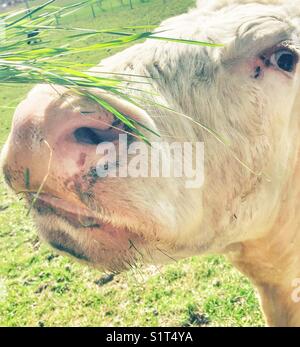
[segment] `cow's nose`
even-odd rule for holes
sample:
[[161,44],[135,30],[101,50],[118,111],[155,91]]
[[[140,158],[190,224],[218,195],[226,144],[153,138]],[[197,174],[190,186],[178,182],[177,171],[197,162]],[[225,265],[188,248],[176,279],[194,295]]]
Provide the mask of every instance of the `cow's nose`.
[[[58,97],[42,89],[34,94],[21,104],[16,111],[11,132],[2,155],[4,172],[7,183],[17,192],[26,191],[37,191],[43,181],[45,189],[56,192],[62,189],[76,176],[84,177],[91,168],[96,166],[100,159],[96,147],[103,142],[111,142],[118,147],[119,143],[119,135],[131,132],[124,124],[111,113],[94,103],[88,102],[81,99],[67,100]],[[115,108],[121,113],[142,123],[146,126],[156,130],[150,118],[141,110],[123,102],[119,103],[108,99],[108,103],[113,102]]]
[[98,145],[104,142],[114,142],[118,141],[120,134],[124,133],[128,133],[131,131],[118,119],[109,124],[108,122],[109,127],[105,129],[101,128],[100,126],[96,127],[96,123],[93,128],[92,126],[89,127],[82,123],[83,126],[76,128],[72,133],[74,142],[78,144],[85,145]]

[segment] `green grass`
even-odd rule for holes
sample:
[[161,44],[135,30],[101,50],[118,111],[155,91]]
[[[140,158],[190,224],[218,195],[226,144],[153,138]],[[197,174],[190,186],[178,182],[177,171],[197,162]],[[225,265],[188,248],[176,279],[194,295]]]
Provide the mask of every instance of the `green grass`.
[[[152,267],[136,272],[122,273],[106,284],[102,274],[97,271],[72,262],[68,259],[57,255],[45,245],[40,243],[31,219],[26,216],[26,210],[21,202],[5,188],[2,176],[0,182],[0,326],[256,326],[264,324],[254,291],[248,280],[242,276],[222,257],[209,256],[192,258],[157,269]],[[163,7],[163,0],[150,0],[147,4],[133,1],[134,9],[120,7],[118,0],[109,1],[105,0],[104,5],[105,12],[96,8],[97,17],[93,20],[89,7],[73,16],[62,20],[63,24],[99,29],[118,26],[158,24],[164,18],[181,13],[193,4],[194,0],[167,0]],[[0,87],[0,147],[4,143],[9,131],[14,108],[31,87]],[[113,50],[99,54],[73,55],[72,59],[81,62],[97,63],[104,57],[115,52]],[[63,35],[56,37],[58,44],[63,44]],[[59,4],[71,3],[71,0],[60,0]],[[31,4],[38,4],[42,1],[36,0]],[[5,285],[7,294],[2,293]]]

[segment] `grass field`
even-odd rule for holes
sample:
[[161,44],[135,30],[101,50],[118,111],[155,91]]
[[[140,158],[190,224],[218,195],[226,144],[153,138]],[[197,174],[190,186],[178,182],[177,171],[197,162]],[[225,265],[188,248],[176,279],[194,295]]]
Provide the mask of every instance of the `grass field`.
[[[260,326],[264,324],[253,288],[248,281],[242,276],[222,257],[213,256],[201,258],[193,258],[160,268],[150,267],[140,271],[124,273],[115,277],[105,276],[97,271],[74,263],[67,259],[57,255],[45,245],[40,243],[31,219],[26,216],[26,210],[21,202],[5,188],[2,176],[0,182],[0,326],[7,326],[236,326]],[[193,0],[167,0],[164,5],[163,0],[153,0],[143,3],[137,0],[133,1],[134,9],[121,6],[118,0],[113,1],[105,0],[104,11],[96,8],[96,19],[92,17],[90,7],[63,21],[78,27],[100,28],[121,27],[127,25],[157,24],[163,19],[183,12],[193,4]],[[14,107],[24,96],[29,88],[16,86],[9,88],[0,87],[0,147],[4,143],[9,131]],[[72,59],[95,63],[112,51],[101,54],[90,54],[86,56],[73,56]],[[63,45],[63,36],[57,36],[57,42]],[[72,2],[69,0],[58,0],[58,4]],[[33,5],[39,1],[31,1]]]

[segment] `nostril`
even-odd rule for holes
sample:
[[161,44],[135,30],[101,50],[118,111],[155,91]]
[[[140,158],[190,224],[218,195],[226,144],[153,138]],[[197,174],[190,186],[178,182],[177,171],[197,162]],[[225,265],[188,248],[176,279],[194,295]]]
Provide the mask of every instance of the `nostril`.
[[74,132],[74,136],[77,142],[81,144],[97,145],[103,142],[111,142],[116,141],[119,139],[119,135],[122,133],[122,129],[118,129],[112,128],[105,130],[101,130],[94,128],[84,127],[83,127],[76,129]]

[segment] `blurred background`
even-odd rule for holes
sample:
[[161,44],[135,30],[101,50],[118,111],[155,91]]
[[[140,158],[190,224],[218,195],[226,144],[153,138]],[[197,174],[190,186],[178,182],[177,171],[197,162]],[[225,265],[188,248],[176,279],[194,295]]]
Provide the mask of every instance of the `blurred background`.
[[[7,190],[0,174],[0,326],[177,326],[253,326],[264,325],[254,290],[248,281],[235,270],[223,257],[215,256],[192,258],[162,267],[148,267],[118,275],[102,274],[97,271],[72,262],[68,259],[57,255],[39,240],[34,226],[20,197],[16,197]],[[195,0],[98,0],[69,16],[56,15],[56,25],[97,29],[112,28],[121,28],[134,25],[157,25],[164,19],[185,12],[194,5]],[[3,145],[9,132],[14,109],[32,86],[8,85],[0,85],[0,149]],[[46,1],[39,0],[0,0],[0,12],[16,11],[23,8],[30,10]],[[68,56],[73,62],[94,64],[121,49],[117,48],[105,51]],[[56,47],[66,44],[64,33],[57,31],[54,39]],[[54,5],[63,6],[79,2],[75,0],[57,0]],[[94,43],[95,37],[87,39],[80,44]],[[106,35],[98,35],[97,40],[106,40],[110,38]]]

